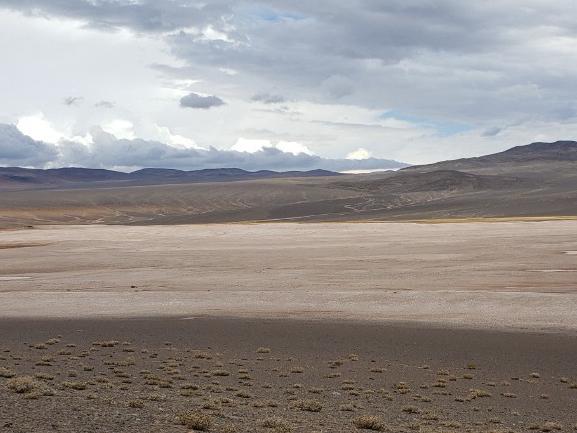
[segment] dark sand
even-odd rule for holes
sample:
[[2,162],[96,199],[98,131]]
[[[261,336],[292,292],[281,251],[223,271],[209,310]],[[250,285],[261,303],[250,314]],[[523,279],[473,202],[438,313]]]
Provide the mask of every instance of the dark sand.
[[[8,432],[183,432],[190,430],[178,424],[178,414],[190,409],[211,416],[213,432],[282,432],[344,432],[359,431],[352,422],[361,415],[375,415],[383,421],[387,431],[474,432],[573,431],[577,422],[577,389],[571,389],[577,380],[577,336],[567,334],[513,333],[398,324],[324,321],[205,318],[155,318],[148,319],[64,320],[0,319],[0,365],[18,376],[46,373],[55,377],[36,380],[54,391],[53,397],[13,393],[6,388],[9,378],[0,378],[0,430]],[[303,411],[294,405],[311,405],[310,399],[321,404],[320,412]],[[263,427],[262,421],[274,416],[283,421],[275,428]],[[120,343],[112,347],[101,347],[92,343],[115,340]],[[84,391],[65,387],[64,382],[86,385]],[[58,336],[59,343],[33,347]],[[271,353],[256,353],[259,347],[271,348]],[[342,360],[342,365],[331,367],[329,361]],[[228,376],[214,375],[217,370],[229,372]],[[34,365],[44,357],[45,365]],[[486,392],[491,396],[473,398]],[[184,384],[196,385],[182,390]]]

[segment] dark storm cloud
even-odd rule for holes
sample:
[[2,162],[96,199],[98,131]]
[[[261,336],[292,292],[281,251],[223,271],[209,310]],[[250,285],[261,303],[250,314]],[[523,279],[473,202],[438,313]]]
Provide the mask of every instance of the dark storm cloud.
[[55,146],[49,144],[34,140],[29,137],[22,134],[14,125],[0,124],[0,166],[41,166],[58,158],[58,153]]
[[215,96],[203,96],[195,93],[191,93],[180,99],[180,106],[184,108],[203,109],[207,109],[220,106],[225,105],[225,102],[221,99]]

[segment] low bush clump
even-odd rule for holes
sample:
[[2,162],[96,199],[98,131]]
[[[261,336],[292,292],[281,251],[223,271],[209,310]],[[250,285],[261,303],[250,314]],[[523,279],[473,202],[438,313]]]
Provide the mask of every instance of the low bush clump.
[[287,433],[292,430],[291,426],[287,422],[282,419],[278,417],[270,417],[261,421],[260,424],[263,427],[268,428],[275,429],[276,432],[281,433]]
[[15,376],[16,374],[12,371],[4,367],[0,367],[0,377],[5,378],[11,378]]
[[320,412],[322,409],[322,405],[319,401],[310,399],[305,399],[301,400],[298,400],[293,403],[293,407],[294,407],[302,411],[315,412]]
[[15,377],[7,381],[7,388],[14,392],[21,394],[25,394],[30,393],[39,387],[39,384],[32,377],[28,376],[23,376],[19,377]]
[[179,414],[178,419],[181,425],[183,425],[190,429],[201,431],[208,431],[212,425],[212,421],[211,417],[205,414],[199,412],[193,411],[187,411]]
[[353,421],[354,426],[360,429],[370,430],[375,431],[384,431],[386,427],[385,426],[381,419],[375,416],[369,415],[365,415],[355,418]]

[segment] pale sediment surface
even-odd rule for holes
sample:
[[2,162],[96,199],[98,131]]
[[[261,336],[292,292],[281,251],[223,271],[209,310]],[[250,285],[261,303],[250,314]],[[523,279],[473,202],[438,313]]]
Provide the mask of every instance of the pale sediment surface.
[[123,226],[57,226],[0,233],[0,317],[49,317],[228,316],[305,318],[309,319],[340,318],[379,321],[410,321],[475,327],[577,330],[576,256],[565,252],[577,250],[577,221],[531,222],[432,224],[393,223],[349,224],[260,224],[127,227]]

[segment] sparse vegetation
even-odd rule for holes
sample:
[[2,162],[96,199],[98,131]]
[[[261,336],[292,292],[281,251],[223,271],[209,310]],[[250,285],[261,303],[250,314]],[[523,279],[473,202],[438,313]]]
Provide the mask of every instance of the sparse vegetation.
[[[233,358],[212,348],[202,351],[179,347],[178,343],[153,347],[144,352],[136,341],[115,344],[113,340],[106,340],[88,350],[80,342],[74,356],[57,356],[59,346],[49,344],[49,351],[38,353],[34,346],[27,343],[21,351],[1,352],[0,385],[8,391],[4,396],[21,402],[43,398],[32,406],[68,414],[86,407],[99,412],[113,407],[112,416],[121,420],[136,419],[139,426],[152,419],[159,429],[171,429],[162,423],[181,424],[189,431],[242,432],[253,427],[262,432],[281,433],[304,429],[319,432],[367,430],[433,433],[457,433],[461,431],[492,433],[512,433],[516,425],[542,433],[554,433],[560,429],[571,432],[573,420],[555,416],[560,401],[574,394],[566,391],[571,379],[557,376],[542,365],[542,375],[553,380],[541,380],[521,374],[518,381],[512,382],[510,372],[500,378],[491,364],[485,369],[457,364],[452,368],[445,359],[442,370],[431,358],[432,369],[423,368],[421,362],[410,363],[360,354],[357,361],[346,355],[339,361],[303,359],[296,354],[290,357],[266,357],[259,360],[248,352]],[[541,416],[543,421],[533,424],[520,422],[528,414],[524,405],[528,402],[540,409],[529,414],[531,418]],[[132,357],[125,358],[125,348],[134,349]],[[44,399],[56,392],[59,398]],[[38,358],[49,365],[37,365]],[[550,395],[555,404],[546,403]],[[336,364],[340,370],[329,370]],[[60,430],[69,433],[64,425]]]
[[15,376],[17,374],[14,372],[4,367],[0,367],[0,378],[11,378]]
[[292,405],[293,407],[298,409],[302,411],[315,412],[320,412],[322,409],[322,405],[318,400],[308,399],[303,399],[299,400],[296,400]]
[[379,417],[370,415],[364,415],[356,418],[353,421],[354,426],[360,429],[370,430],[375,431],[385,431],[386,427],[383,421]]
[[66,381],[61,384],[65,388],[81,391],[82,390],[86,390],[87,386],[87,384],[83,382],[73,381]]
[[131,400],[128,402],[128,406],[131,408],[143,408],[144,406],[144,401],[139,399],[135,399],[137,400]]
[[265,428],[275,429],[274,430],[279,433],[289,433],[292,429],[290,424],[284,420],[278,417],[270,417],[264,419],[260,421],[260,425]]
[[7,388],[16,393],[23,394],[30,393],[36,389],[38,389],[39,385],[32,377],[28,376],[22,376],[20,377],[14,377],[8,380],[6,384]]
[[180,423],[190,429],[201,431],[209,431],[212,425],[212,421],[211,417],[205,414],[195,411],[186,411],[178,415],[178,419]]

